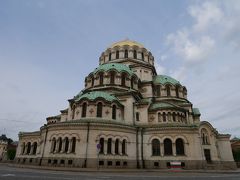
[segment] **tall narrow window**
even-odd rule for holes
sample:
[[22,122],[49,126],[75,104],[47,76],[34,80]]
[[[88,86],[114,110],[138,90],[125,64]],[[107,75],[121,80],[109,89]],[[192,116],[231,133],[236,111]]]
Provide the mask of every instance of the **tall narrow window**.
[[128,58],[128,50],[125,50],[124,53],[124,58]]
[[101,102],[100,101],[97,105],[97,117],[102,117],[102,106],[103,106]]
[[59,141],[58,151],[59,153],[62,149],[62,138],[61,137],[57,140]]
[[179,97],[179,87],[177,86],[175,90],[176,92],[176,97]]
[[103,85],[103,73],[100,73],[99,76],[99,85]]
[[167,155],[172,155],[172,141],[169,139],[165,139],[164,142],[164,154]]
[[161,93],[161,91],[159,90],[161,90],[159,85],[156,87],[157,91],[157,96],[160,97]]
[[111,59],[112,53],[109,53],[109,61],[111,61]]
[[33,145],[33,155],[35,155],[37,151],[37,142],[34,142]]
[[133,52],[134,59],[137,59],[137,51],[135,49]]
[[133,76],[131,79],[131,89],[134,89],[134,82],[135,80]]
[[113,105],[112,108],[112,119],[116,119],[116,105]]
[[31,150],[31,143],[29,141],[27,144],[27,154],[30,154]]
[[166,122],[167,116],[166,118],[166,114],[167,113],[163,112],[163,122]]
[[69,147],[69,140],[67,136],[65,139],[65,147],[64,152],[66,152],[67,154]]
[[174,111],[172,116],[173,118],[173,122],[176,122],[176,115]]
[[119,139],[116,139],[115,144],[115,154],[119,154]]
[[116,73],[112,72],[110,74],[110,84],[115,84],[115,74]]
[[176,154],[179,155],[184,155],[184,143],[182,139],[180,138],[177,139],[175,145],[176,143]]
[[140,121],[140,116],[139,112],[136,112],[136,121]]
[[82,117],[86,117],[87,107],[87,103],[85,103],[87,102],[83,103],[82,108]]
[[104,152],[104,138],[100,138],[100,152],[99,153],[103,154]]
[[144,62],[144,53],[143,52],[141,53],[142,59]]
[[53,138],[52,143],[52,152],[54,153],[56,149],[56,140],[57,139]]
[[119,59],[119,51],[117,49],[116,54],[116,59]]
[[75,153],[76,145],[76,137],[73,137],[72,140],[72,150],[71,148],[72,153]]
[[125,138],[122,142],[122,154],[125,155],[126,155],[126,142]]
[[167,96],[171,96],[171,89],[169,85],[166,86]]
[[112,152],[112,139],[110,137],[107,142],[107,154],[111,154]]
[[160,141],[157,139],[153,139],[152,142],[152,156],[160,156]]
[[121,80],[121,84],[122,86],[126,86],[126,74],[124,73],[122,73]]

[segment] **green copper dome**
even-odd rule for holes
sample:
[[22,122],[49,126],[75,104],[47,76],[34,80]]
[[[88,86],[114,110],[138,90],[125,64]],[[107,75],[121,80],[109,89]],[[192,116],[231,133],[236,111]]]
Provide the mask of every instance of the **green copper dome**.
[[107,101],[111,102],[115,101],[119,102],[119,99],[116,97],[108,93],[100,91],[91,91],[93,92],[83,93],[81,92],[76,96],[74,98],[75,101],[80,101],[80,100],[85,98],[90,100],[94,100],[98,98],[102,98],[106,100]]
[[171,108],[176,107],[168,103],[162,102],[155,102],[157,103],[152,103],[149,109],[150,110],[155,110],[161,108]]
[[100,71],[104,71],[115,70],[118,72],[125,72],[129,74],[130,76],[134,74],[132,70],[127,66],[123,64],[117,63],[108,63],[106,64],[100,65],[99,67],[95,69],[93,73],[95,74],[96,73]]
[[179,84],[180,86],[180,82],[171,77],[164,75],[156,75],[158,76],[154,76],[153,79],[153,83],[156,84],[165,84],[169,83],[175,85]]

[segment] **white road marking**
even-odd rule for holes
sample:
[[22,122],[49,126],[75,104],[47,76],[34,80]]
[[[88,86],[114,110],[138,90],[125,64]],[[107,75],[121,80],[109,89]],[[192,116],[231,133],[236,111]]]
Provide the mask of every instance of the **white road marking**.
[[11,177],[16,175],[14,174],[4,174],[0,176],[4,177]]

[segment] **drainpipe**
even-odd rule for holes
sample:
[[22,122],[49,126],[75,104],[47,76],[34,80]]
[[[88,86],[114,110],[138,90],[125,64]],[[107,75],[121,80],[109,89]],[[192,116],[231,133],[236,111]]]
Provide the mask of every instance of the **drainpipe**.
[[86,146],[85,158],[84,162],[84,166],[82,167],[86,168],[87,166],[88,150],[89,136],[89,121],[87,124],[87,133]]
[[46,127],[46,131],[44,141],[43,147],[43,151],[40,159],[39,166],[41,166],[43,157],[45,152],[45,148],[47,137],[48,132],[48,128],[47,125],[43,125]]

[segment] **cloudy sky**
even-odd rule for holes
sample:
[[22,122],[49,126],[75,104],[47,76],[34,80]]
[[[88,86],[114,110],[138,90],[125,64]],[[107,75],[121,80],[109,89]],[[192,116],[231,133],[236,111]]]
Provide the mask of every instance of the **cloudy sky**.
[[195,107],[200,108],[202,120],[210,121],[220,133],[229,133],[235,136],[240,136],[240,20],[240,1],[233,0],[223,1],[193,1],[189,0],[175,1],[151,0],[73,0],[24,0],[20,1],[8,0],[0,0],[0,134],[4,133],[17,141],[18,131],[37,131],[46,121],[46,117],[58,114],[60,110],[68,106],[67,100],[77,94],[84,86],[84,77],[98,66],[98,59],[100,55],[111,43],[128,38],[140,42],[153,53],[158,73],[173,76],[188,88],[188,97]]

